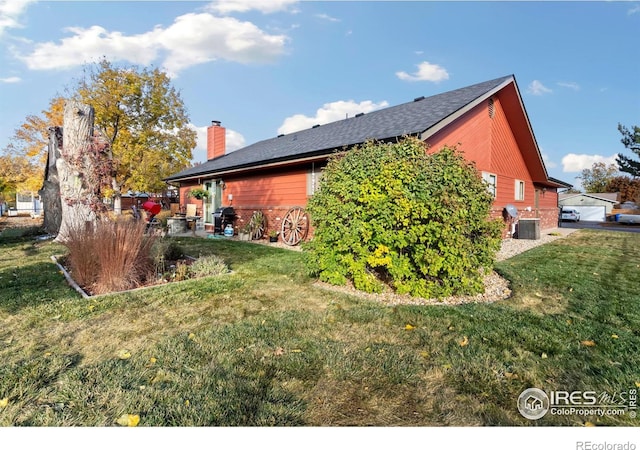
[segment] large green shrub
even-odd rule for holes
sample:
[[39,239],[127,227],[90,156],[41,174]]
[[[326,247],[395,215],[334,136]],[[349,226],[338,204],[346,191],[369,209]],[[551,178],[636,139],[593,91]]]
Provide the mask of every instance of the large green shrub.
[[431,155],[427,154],[425,145],[417,139],[409,138],[396,143],[384,144],[369,142],[332,158],[323,174],[320,190],[309,200],[308,209],[315,229],[314,238],[305,245],[310,272],[324,281],[334,284],[344,284],[350,279],[357,289],[369,292],[381,292],[386,284],[398,292],[424,297],[442,297],[452,295],[479,293],[483,291],[483,272],[492,266],[495,254],[499,248],[501,223],[490,219],[489,214],[493,199],[474,166],[466,161],[455,148],[445,148]]

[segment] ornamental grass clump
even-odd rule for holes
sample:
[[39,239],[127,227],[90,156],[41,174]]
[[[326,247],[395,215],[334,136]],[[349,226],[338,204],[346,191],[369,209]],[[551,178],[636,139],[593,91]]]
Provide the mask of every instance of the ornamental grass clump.
[[332,284],[343,285],[351,281],[356,288],[368,292],[380,292],[390,287],[397,293],[429,298],[482,293],[484,273],[491,268],[500,245],[501,222],[489,219],[493,200],[474,165],[466,161],[458,150],[446,147],[431,154],[422,142],[414,138],[408,138],[394,143],[384,144],[369,142],[332,158],[324,171],[319,191],[311,198],[307,207],[315,229],[313,240],[306,244],[308,268],[312,275]]
[[66,262],[75,280],[79,285],[95,294],[114,292],[130,289],[144,284],[153,273],[153,260],[151,253],[154,237],[145,235],[146,223],[128,220],[122,220],[114,221],[106,219],[102,219],[93,224],[85,224],[69,227],[67,236],[63,243],[68,250]]

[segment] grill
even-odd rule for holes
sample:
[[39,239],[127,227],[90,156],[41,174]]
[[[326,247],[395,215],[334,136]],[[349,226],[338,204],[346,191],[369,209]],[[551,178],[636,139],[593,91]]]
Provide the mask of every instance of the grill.
[[214,224],[214,233],[223,233],[224,229],[227,224],[232,224],[236,220],[236,216],[235,211],[232,207],[222,207],[215,210],[213,214]]

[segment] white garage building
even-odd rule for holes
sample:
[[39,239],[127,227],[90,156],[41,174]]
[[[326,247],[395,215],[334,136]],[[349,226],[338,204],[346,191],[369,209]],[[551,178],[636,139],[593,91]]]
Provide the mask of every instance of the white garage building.
[[558,202],[561,209],[574,209],[580,212],[580,221],[597,221],[601,222],[606,221],[607,214],[611,214],[612,210],[618,203],[619,193],[582,193],[578,194],[559,194]]

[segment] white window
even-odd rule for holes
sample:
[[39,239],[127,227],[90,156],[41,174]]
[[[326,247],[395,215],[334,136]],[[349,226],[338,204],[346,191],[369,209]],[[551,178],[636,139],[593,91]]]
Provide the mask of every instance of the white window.
[[497,189],[497,175],[490,173],[486,172],[482,172],[482,178],[485,182],[487,184],[487,188],[489,192],[494,198],[496,197]]
[[319,188],[320,183],[322,175],[322,167],[312,163],[311,167],[307,173],[307,195],[312,196]]
[[521,180],[515,180],[515,200],[520,201],[524,201],[525,195],[525,182]]

